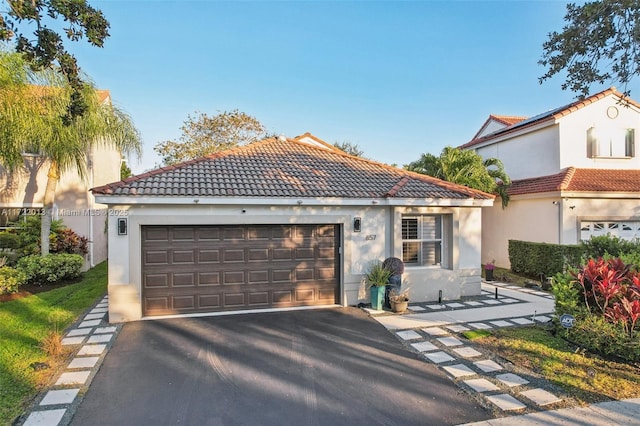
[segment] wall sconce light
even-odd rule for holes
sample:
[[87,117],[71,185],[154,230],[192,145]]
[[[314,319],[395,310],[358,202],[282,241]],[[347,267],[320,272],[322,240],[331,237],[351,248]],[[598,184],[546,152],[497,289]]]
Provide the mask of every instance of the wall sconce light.
[[117,229],[118,235],[127,235],[127,219],[125,218],[118,218],[117,225]]
[[362,221],[360,217],[355,217],[353,221],[353,232],[361,232],[361,221]]

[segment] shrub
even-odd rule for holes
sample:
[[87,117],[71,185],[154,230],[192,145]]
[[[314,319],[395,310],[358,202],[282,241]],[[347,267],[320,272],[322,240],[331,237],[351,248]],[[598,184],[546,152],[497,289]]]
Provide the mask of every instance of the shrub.
[[23,271],[6,266],[2,266],[0,269],[0,294],[9,294],[14,293],[18,291],[19,287],[25,283],[27,278],[25,273]]
[[[50,253],[63,253],[84,255],[88,253],[88,238],[80,236],[72,230],[65,227],[61,220],[53,220],[51,226],[51,231],[49,237],[49,245]],[[21,224],[17,232],[19,243],[19,251],[22,256],[39,254],[41,250],[41,220],[40,216],[28,216]]]
[[6,232],[0,232],[0,250],[8,249],[13,251],[19,247],[19,240],[18,236],[14,233]]
[[46,256],[34,255],[26,256],[18,260],[18,268],[22,270],[26,275],[28,284],[37,285],[54,284],[60,281],[65,280],[74,279],[80,276],[81,271],[84,261],[82,255],[61,253],[63,254],[50,254]]
[[619,257],[624,254],[639,250],[640,246],[638,242],[634,242],[608,234],[601,236],[593,236],[588,240],[581,243],[585,255],[587,259],[590,258],[596,259],[609,255],[613,257]]
[[563,274],[559,273],[553,277],[551,290],[555,298],[555,312],[558,317],[564,314],[570,314],[574,315],[581,309],[581,287],[570,273]]
[[67,228],[58,230],[50,236],[50,253],[63,253],[85,255],[88,253],[88,238],[80,236],[72,230]]
[[509,240],[508,245],[509,259],[511,266],[511,270],[516,273],[539,279],[541,273],[548,277],[563,272],[572,267],[579,267],[581,262],[582,254],[582,250],[581,246],[575,245],[565,245],[531,242],[515,240]]
[[567,333],[568,339],[574,343],[592,352],[599,353],[603,355],[621,358],[629,361],[636,362],[640,361],[640,341],[636,338],[630,338],[623,326],[619,323],[613,323],[606,321],[604,317],[586,314],[577,316],[574,326]]

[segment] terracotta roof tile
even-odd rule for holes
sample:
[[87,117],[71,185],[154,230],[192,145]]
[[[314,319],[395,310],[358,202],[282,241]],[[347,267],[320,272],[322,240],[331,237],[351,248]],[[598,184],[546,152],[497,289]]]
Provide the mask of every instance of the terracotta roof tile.
[[606,192],[610,193],[631,192],[640,192],[640,170],[634,169],[621,170],[617,169],[581,169],[569,167],[557,174],[513,181],[508,191],[509,195],[517,195],[559,191],[582,192]]
[[335,151],[309,145],[293,139],[270,138],[252,144],[155,170],[117,182],[91,189],[94,194],[113,195],[124,195],[240,197],[281,197],[406,198],[493,199],[493,195],[426,176],[346,154],[339,150]]
[[472,140],[459,147],[462,149],[466,149],[490,140],[496,137],[527,127],[532,126],[545,121],[554,121],[608,96],[612,94],[620,98],[622,102],[625,102],[640,109],[640,104],[633,100],[627,97],[622,93],[612,87],[581,100],[576,101],[570,104],[559,107],[537,115],[530,118],[519,121],[504,128],[496,131],[488,135],[480,137],[475,136]]
[[499,122],[508,126],[511,125],[515,124],[528,118],[524,116],[508,116],[491,114],[490,117],[491,118]]

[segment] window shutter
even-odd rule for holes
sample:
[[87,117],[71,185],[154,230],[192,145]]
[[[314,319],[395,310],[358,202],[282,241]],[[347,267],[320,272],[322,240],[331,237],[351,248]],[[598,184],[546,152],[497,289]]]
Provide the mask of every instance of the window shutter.
[[598,155],[597,148],[597,139],[595,129],[596,128],[592,127],[587,130],[587,157],[589,158],[593,158],[597,156]]
[[625,155],[628,157],[635,157],[635,136],[634,138],[635,129],[627,129],[625,137]]

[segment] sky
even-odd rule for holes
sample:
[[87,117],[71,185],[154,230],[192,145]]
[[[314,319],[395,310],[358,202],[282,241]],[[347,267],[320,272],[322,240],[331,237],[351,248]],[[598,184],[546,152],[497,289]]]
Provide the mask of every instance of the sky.
[[153,147],[160,141],[179,139],[186,116],[199,112],[212,115],[237,109],[257,118],[272,133],[293,137],[309,132],[330,143],[347,142],[358,145],[369,159],[400,166],[419,159],[424,152],[438,155],[445,146],[459,146],[471,140],[490,114],[532,116],[573,101],[576,94],[561,90],[562,78],[554,78],[541,85],[537,79],[546,71],[538,64],[548,32],[562,30],[566,1],[225,1],[89,0],[91,5],[103,11],[111,27],[104,48],[95,48],[84,42],[67,44],[82,68],[99,88],[110,90],[113,102],[131,116],[143,139],[143,155],[139,160],[130,158],[129,165],[136,175],[161,165]]

